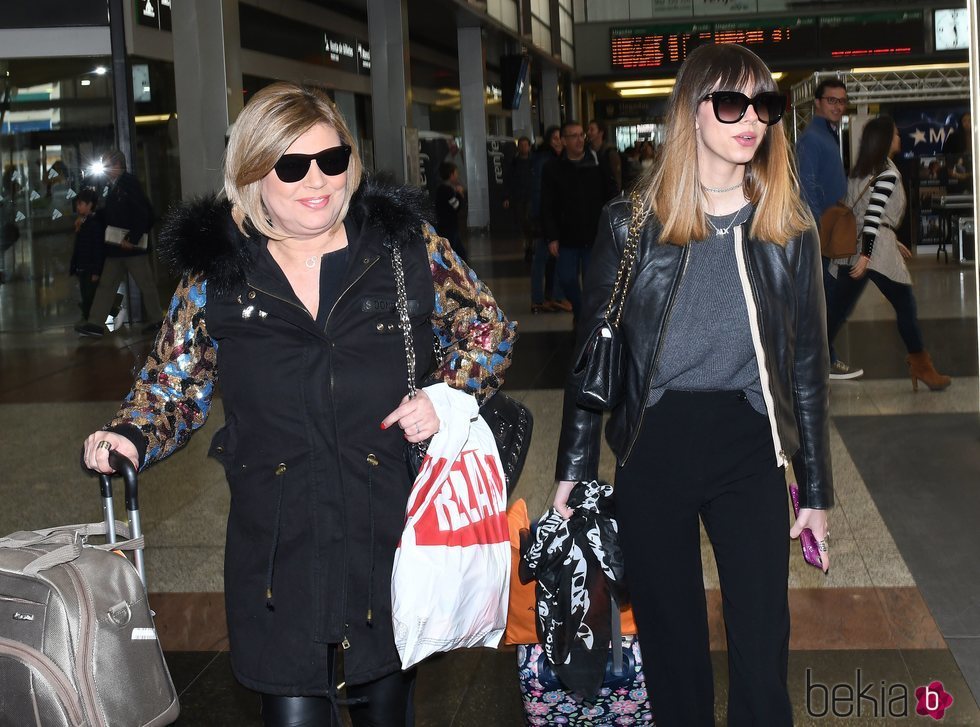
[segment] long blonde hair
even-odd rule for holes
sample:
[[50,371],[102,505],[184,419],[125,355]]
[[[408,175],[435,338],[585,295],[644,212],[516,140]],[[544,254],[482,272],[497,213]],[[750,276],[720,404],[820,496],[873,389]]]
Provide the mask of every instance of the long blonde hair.
[[283,233],[274,227],[269,219],[261,198],[261,182],[296,139],[317,124],[322,123],[336,130],[343,144],[350,145],[352,149],[346,180],[344,203],[338,217],[338,223],[344,219],[352,196],[360,184],[362,168],[355,141],[344,119],[325,91],[318,87],[278,81],[259,90],[240,113],[233,126],[225,154],[224,177],[224,192],[231,202],[233,219],[243,234],[247,234],[245,223],[246,218],[258,232],[272,239],[282,239]]
[[[661,242],[684,245],[693,240],[704,239],[709,232],[706,222],[706,199],[701,185],[697,159],[696,113],[700,104],[713,90],[737,90],[748,86],[751,95],[778,90],[769,69],[754,53],[736,44],[701,45],[690,54],[680,69],[669,102],[665,122],[667,135],[658,150],[657,161],[637,184],[637,191],[662,224]],[[801,198],[799,182],[790,155],[790,148],[782,122],[766,127],[763,139],[753,159],[746,165],[744,190],[747,198],[756,208],[749,235],[782,245],[812,224],[812,216]]]

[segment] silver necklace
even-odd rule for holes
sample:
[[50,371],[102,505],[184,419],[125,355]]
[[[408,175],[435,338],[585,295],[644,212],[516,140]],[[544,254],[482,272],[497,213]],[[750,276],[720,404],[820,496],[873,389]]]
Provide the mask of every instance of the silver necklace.
[[745,180],[743,180],[729,187],[720,188],[716,188],[707,186],[702,184],[702,188],[706,191],[714,193],[723,193],[735,190],[743,186]]
[[706,220],[708,224],[714,231],[714,235],[718,237],[726,235],[736,226],[742,224],[743,220],[739,220],[742,211],[748,207],[748,203],[736,211],[731,223],[725,228],[717,228],[706,214]]
[[314,255],[307,258],[305,262],[305,266],[310,269],[315,268],[319,257]]

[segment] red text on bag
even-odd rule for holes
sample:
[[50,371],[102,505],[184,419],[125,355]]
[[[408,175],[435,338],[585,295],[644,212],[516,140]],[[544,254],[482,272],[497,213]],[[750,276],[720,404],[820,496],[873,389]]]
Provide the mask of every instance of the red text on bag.
[[427,458],[423,468],[429,484],[419,493],[409,517],[415,516],[419,506],[427,500],[428,488],[441,481],[429,507],[420,513],[414,527],[417,544],[462,546],[508,542],[509,536],[505,511],[501,505],[504,501],[504,479],[498,463],[491,455],[480,456],[475,450],[465,450],[452,464],[448,477],[441,477],[448,462],[443,458],[433,462]]

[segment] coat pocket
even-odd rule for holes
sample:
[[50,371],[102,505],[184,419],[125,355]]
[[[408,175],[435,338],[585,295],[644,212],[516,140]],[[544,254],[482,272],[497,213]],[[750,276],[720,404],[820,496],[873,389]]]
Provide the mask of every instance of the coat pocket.
[[215,459],[224,467],[226,474],[230,475],[237,448],[237,427],[234,419],[229,419],[215,434],[212,438],[208,452],[208,456]]

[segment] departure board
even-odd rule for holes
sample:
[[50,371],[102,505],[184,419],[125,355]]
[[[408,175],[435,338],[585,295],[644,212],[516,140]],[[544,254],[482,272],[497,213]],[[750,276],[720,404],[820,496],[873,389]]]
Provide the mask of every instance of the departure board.
[[610,28],[612,68],[624,70],[651,69],[676,69],[682,64],[689,52],[702,43],[712,42],[712,25],[708,23],[689,24],[691,23],[639,28]]
[[817,47],[818,29],[816,17],[804,17],[796,19],[783,19],[722,22],[714,23],[713,42],[718,43],[736,43],[746,46],[766,61],[781,61],[804,57]]
[[886,56],[920,54],[925,52],[925,34],[922,10],[826,16],[820,18],[820,37],[819,46],[821,56],[833,58],[870,58]]
[[925,54],[925,30],[922,10],[884,12],[729,21],[632,27],[614,27],[610,29],[611,66],[614,71],[658,70],[675,71],[693,48],[705,43],[739,43],[751,49],[767,62],[810,62],[822,60]]

